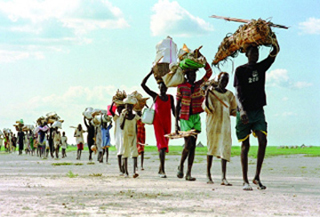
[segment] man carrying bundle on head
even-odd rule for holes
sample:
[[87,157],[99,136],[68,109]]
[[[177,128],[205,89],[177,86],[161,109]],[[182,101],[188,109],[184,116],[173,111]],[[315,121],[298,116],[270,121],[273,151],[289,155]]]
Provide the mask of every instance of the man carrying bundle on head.
[[248,46],[245,53],[248,59],[248,63],[238,67],[235,72],[234,85],[236,89],[236,95],[238,107],[236,125],[236,132],[238,140],[242,142],[241,158],[243,178],[243,190],[253,190],[249,183],[247,175],[248,169],[248,154],[250,146],[249,140],[249,136],[252,130],[254,136],[258,137],[259,146],[257,158],[257,162],[256,173],[252,183],[258,185],[258,189],[262,190],[267,188],[260,182],[260,174],[265,154],[267,143],[266,134],[267,136],[267,124],[266,122],[263,108],[266,104],[265,84],[266,72],[270,67],[274,61],[276,56],[280,49],[277,40],[273,45],[273,49],[269,56],[261,62],[257,63],[259,56],[259,51],[257,46]]
[[[180,125],[181,131],[185,131],[196,130],[197,134],[201,132],[201,128],[200,113],[204,111],[201,106],[204,99],[200,92],[200,87],[202,83],[206,81],[210,78],[212,74],[212,70],[210,66],[204,58],[205,62],[205,67],[206,73],[202,79],[196,81],[196,73],[200,67],[198,67],[196,63],[190,60],[184,62],[186,66],[180,64],[186,76],[186,82],[182,84],[178,85],[177,91],[177,95],[176,118],[176,132],[180,131],[178,122],[180,119]],[[185,142],[184,148],[182,152],[180,164],[178,168],[177,177],[182,179],[184,176],[183,168],[185,160],[188,158],[188,166],[187,173],[185,179],[188,181],[194,181],[197,179],[191,176],[191,171],[194,159],[196,143],[197,136],[192,135],[184,138]],[[199,51],[199,56],[202,56]]]

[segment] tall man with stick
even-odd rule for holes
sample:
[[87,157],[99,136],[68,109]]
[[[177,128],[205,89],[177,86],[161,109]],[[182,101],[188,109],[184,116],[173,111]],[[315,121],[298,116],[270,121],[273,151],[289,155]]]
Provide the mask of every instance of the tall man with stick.
[[236,95],[238,107],[236,125],[236,132],[238,140],[242,142],[241,155],[241,159],[243,178],[243,190],[253,190],[249,183],[247,174],[248,170],[248,154],[250,146],[249,140],[249,136],[252,130],[254,136],[258,138],[259,147],[258,149],[256,173],[252,183],[258,185],[258,189],[263,190],[267,187],[263,185],[260,179],[260,174],[265,154],[267,143],[267,122],[266,122],[263,108],[266,104],[265,84],[266,72],[274,61],[276,56],[280,49],[275,37],[272,51],[266,59],[258,63],[257,62],[259,58],[259,51],[257,46],[249,46],[246,50],[246,55],[248,59],[248,63],[237,68],[235,72],[234,85],[236,91]]

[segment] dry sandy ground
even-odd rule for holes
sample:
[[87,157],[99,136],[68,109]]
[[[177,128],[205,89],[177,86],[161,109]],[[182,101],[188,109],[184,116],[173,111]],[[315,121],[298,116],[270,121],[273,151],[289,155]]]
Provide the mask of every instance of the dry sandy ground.
[[[255,189],[249,193],[242,190],[240,158],[235,156],[228,165],[228,177],[233,187],[220,186],[220,176],[221,172],[219,159],[214,161],[213,171],[215,184],[211,185],[206,184],[206,156],[196,156],[192,175],[198,179],[194,182],[189,182],[176,178],[176,170],[180,156],[167,156],[166,167],[168,179],[158,179],[157,172],[159,162],[157,152],[146,152],[145,171],[139,171],[140,176],[136,179],[132,179],[132,160],[129,161],[131,175],[130,178],[124,178],[119,176],[115,153],[111,151],[110,160],[110,165],[98,163],[94,155],[94,165],[88,165],[88,153],[84,152],[81,161],[75,161],[75,152],[70,152],[66,159],[50,159],[44,160],[34,156],[11,154],[0,154],[0,216],[320,216],[320,157],[306,157],[302,155],[274,157],[266,159],[263,167],[262,176],[263,183],[269,187],[264,191]],[[252,179],[255,169],[255,160],[250,158],[249,178]],[[52,166],[52,163],[64,163],[62,162],[83,163],[83,165]],[[69,171],[79,176],[73,178],[68,177]]]

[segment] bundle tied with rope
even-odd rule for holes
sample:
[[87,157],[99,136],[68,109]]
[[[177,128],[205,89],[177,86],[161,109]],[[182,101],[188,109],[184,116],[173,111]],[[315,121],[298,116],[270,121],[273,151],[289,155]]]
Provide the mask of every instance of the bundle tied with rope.
[[162,77],[162,78],[164,82],[167,87],[175,87],[185,82],[185,70],[188,69],[197,69],[201,68],[205,66],[206,62],[205,58],[200,54],[200,50],[202,46],[194,50],[189,49],[184,43],[183,48],[182,47],[179,51],[178,55],[179,61],[178,63],[170,64],[169,68],[171,72],[169,72]]
[[270,22],[260,19],[256,20],[252,19],[251,22],[240,26],[236,32],[231,35],[226,36],[223,40],[219,47],[214,59],[211,65],[217,65],[220,61],[225,60],[228,56],[234,57],[240,52],[245,53],[247,48],[250,46],[260,46],[258,45],[270,46],[274,45],[277,46],[277,40],[275,34],[271,29]]
[[123,104],[123,101],[127,96],[126,92],[124,91],[125,90],[121,91],[118,89],[116,93],[113,97],[112,99],[113,101],[116,105],[117,106]]

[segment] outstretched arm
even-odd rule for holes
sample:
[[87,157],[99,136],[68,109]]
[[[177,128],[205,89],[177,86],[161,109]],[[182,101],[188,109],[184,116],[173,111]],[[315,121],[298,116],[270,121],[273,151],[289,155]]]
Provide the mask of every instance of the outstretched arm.
[[151,70],[143,80],[141,84],[141,86],[148,95],[150,95],[154,100],[157,95],[157,93],[153,92],[155,91],[150,90],[148,86],[146,84],[147,81],[151,75],[152,73],[153,75],[153,70]]

